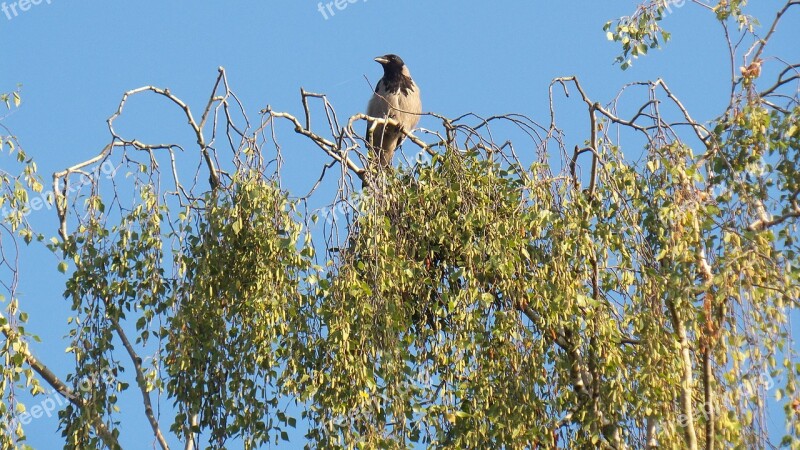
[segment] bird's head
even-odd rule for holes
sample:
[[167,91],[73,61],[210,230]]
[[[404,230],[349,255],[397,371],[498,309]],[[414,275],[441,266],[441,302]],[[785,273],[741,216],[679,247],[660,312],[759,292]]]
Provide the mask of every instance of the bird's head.
[[392,54],[387,54],[387,55],[376,57],[374,60],[382,65],[385,75],[396,75],[402,73],[405,66],[404,62],[399,56]]

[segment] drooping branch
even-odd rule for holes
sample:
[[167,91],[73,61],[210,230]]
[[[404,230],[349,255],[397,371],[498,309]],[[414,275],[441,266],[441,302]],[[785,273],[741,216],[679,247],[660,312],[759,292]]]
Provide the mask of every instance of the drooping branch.
[[680,388],[681,396],[681,408],[684,420],[683,427],[685,435],[685,444],[689,450],[698,450],[698,443],[695,425],[695,418],[693,402],[693,391],[694,379],[690,344],[685,325],[681,319],[674,301],[670,300],[667,303],[670,319],[673,329],[677,335],[680,351],[683,371]]
[[154,413],[149,392],[142,368],[142,359],[136,352],[126,334],[116,318],[109,316],[111,322],[115,331],[122,342],[133,364],[134,368],[136,381],[141,393],[146,416],[149,422],[157,441],[163,450],[169,450],[169,446],[164,437]]
[[5,337],[10,341],[15,341],[21,343],[15,350],[22,354],[29,366],[38,374],[54,389],[82,412],[88,414],[89,420],[98,436],[110,449],[119,449],[121,448],[115,434],[106,426],[101,417],[94,412],[94,411],[80,395],[71,389],[51,370],[30,352],[30,350],[25,342],[21,341],[21,337],[8,323],[4,315],[0,312],[0,330]]

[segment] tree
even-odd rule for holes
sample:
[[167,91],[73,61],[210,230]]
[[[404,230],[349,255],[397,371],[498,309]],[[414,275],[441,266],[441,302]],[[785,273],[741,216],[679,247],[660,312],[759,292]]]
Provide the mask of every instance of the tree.
[[[109,123],[111,142],[96,156],[53,175],[60,233],[49,245],[65,261],[58,267],[70,275],[64,290],[75,311],[68,349],[75,357],[75,368],[63,381],[29,350],[11,256],[2,261],[12,274],[4,286],[9,304],[0,322],[4,334],[2,384],[5,449],[24,442],[14,389],[42,393],[44,382],[70,400],[60,415],[66,448],[118,448],[117,395],[140,394],[156,445],[166,449],[168,430],[192,449],[202,444],[219,449],[240,438],[248,449],[287,437],[286,430],[302,421],[310,448],[677,448],[764,448],[770,441],[763,418],[766,395],[783,396],[789,430],[781,444],[800,449],[795,356],[786,327],[800,295],[797,231],[800,188],[800,65],[767,58],[770,40],[783,16],[800,1],[787,0],[760,39],[740,0],[706,6],[731,39],[731,103],[709,124],[696,122],[663,79],[625,86],[614,100],[600,104],[575,77],[559,77],[549,85],[551,113],[546,126],[524,116],[437,118],[442,126],[423,137],[407,132],[408,142],[420,151],[415,165],[373,171],[363,168],[365,139],[354,131],[368,116],[356,115],[343,124],[324,95],[301,91],[304,118],[266,108],[252,125],[221,67],[209,101],[198,115],[170,90],[149,86],[126,92]],[[336,201],[323,213],[307,213],[311,193],[301,197],[281,189],[282,149],[276,138],[285,123],[328,155],[341,175]],[[133,95],[156,94],[182,111],[196,140],[197,173],[188,176],[181,145],[144,143],[118,134],[113,125]],[[675,3],[657,0],[641,4],[633,15],[605,25],[609,39],[622,44],[622,68],[670,38],[658,22]],[[32,162],[16,147],[21,176],[2,175],[2,200],[14,212],[4,221],[3,248],[40,239],[24,222],[27,192],[42,190]],[[565,101],[579,101],[587,110],[586,140],[571,148],[558,124],[557,107]],[[176,410],[170,425],[154,414],[153,395],[164,391]],[[329,129],[324,134],[311,127],[312,110],[322,109]],[[640,153],[622,153],[621,144],[637,138],[646,142]],[[619,99],[640,101],[631,115],[622,116]],[[512,143],[493,138],[514,133],[525,137]],[[103,166],[127,175],[101,178]],[[324,232],[309,231],[315,222],[325,222]],[[518,157],[523,146],[536,158]]]

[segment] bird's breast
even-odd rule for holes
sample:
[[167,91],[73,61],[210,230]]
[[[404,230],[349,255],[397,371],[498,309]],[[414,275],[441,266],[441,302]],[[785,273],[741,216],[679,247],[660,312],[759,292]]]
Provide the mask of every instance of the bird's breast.
[[373,117],[380,117],[389,116],[399,121],[405,129],[413,129],[417,124],[422,110],[419,89],[410,77],[403,86],[397,83],[387,83],[385,79],[381,79],[377,85],[375,92],[367,107],[367,114]]

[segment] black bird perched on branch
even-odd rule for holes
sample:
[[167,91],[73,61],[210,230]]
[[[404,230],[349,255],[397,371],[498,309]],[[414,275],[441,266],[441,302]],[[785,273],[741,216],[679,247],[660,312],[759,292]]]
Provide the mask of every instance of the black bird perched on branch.
[[[376,153],[377,159],[382,167],[390,167],[394,152],[406,137],[401,130],[409,131],[417,125],[422,109],[419,89],[413,80],[407,67],[399,56],[392,54],[376,57],[375,61],[382,65],[384,74],[377,84],[373,95],[367,106],[367,115],[377,118],[390,118],[399,122],[400,128],[391,125],[377,124],[372,133],[370,143],[370,152]],[[375,122],[368,122],[368,130],[372,127]]]

